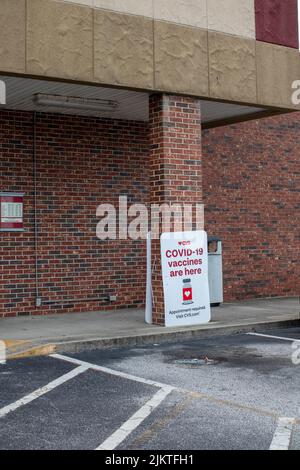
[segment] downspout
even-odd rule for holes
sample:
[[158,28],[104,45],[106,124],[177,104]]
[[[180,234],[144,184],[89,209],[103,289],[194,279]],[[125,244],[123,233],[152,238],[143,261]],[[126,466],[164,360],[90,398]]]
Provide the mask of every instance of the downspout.
[[35,307],[41,307],[41,299],[39,293],[39,287],[38,264],[38,221],[37,198],[37,162],[36,139],[36,113],[34,110],[33,115],[33,174],[34,196],[34,241],[35,263]]

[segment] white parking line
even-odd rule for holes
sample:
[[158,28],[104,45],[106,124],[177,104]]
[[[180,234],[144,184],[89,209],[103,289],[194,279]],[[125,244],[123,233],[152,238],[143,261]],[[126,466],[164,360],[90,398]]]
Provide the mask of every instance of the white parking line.
[[79,365],[86,368],[133,381],[160,388],[160,390],[144,405],[135,413],[118,429],[97,448],[94,450],[113,450],[131,434],[159,405],[173,390],[177,389],[169,385],[150,380],[104,367],[67,356],[59,354],[52,354],[50,357]]
[[[91,363],[59,354],[52,354],[50,357],[72,363],[93,370],[98,371],[122,378],[145,384],[154,386],[161,389],[144,405],[135,413],[117,430],[100,445],[96,450],[113,450],[131,434],[133,430],[137,428],[152,412],[164,400],[168,394],[175,390],[185,391],[183,389],[166,384],[150,380],[104,367]],[[278,418],[278,425],[269,450],[286,450],[289,448],[292,432],[293,424],[297,421],[292,418]],[[283,338],[266,335],[269,337],[277,339],[284,339],[290,341],[296,341],[289,338]],[[263,336],[267,336],[258,334],[253,333],[254,335]]]
[[248,335],[262,337],[273,339],[281,340],[291,342],[299,342],[300,344],[300,339],[287,338],[287,337],[276,336],[264,334],[256,333],[245,333]]
[[271,444],[269,450],[289,450],[292,435],[293,427],[294,423],[295,425],[296,420],[292,418],[283,417],[278,419],[278,424]]
[[129,436],[163,401],[173,389],[172,387],[166,387],[161,389],[144,405],[135,413],[117,430],[109,437],[97,448],[94,450],[113,450]]
[[89,368],[82,365],[76,368],[55,380],[44,386],[36,390],[30,394],[11,404],[4,407],[0,409],[0,418],[4,417],[11,412],[29,403],[47,393],[64,383],[84,372]]
[[81,365],[93,370],[99,371],[105,373],[133,381],[153,386],[160,388],[170,388],[170,385],[146,379],[140,377],[125,373],[112,369],[104,367],[91,363],[70,357],[59,354],[51,354],[50,357],[72,363],[72,364]]

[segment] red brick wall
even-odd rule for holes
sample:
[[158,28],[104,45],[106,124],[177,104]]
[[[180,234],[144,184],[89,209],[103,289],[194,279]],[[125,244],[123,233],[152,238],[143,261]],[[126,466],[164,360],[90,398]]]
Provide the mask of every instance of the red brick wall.
[[224,277],[225,299],[229,300],[268,296],[279,296],[300,295],[300,113],[283,116],[208,130],[203,133],[203,180],[206,210],[206,225],[210,234],[219,235],[223,238],[224,260]]
[[[37,163],[38,185],[39,253],[39,280],[41,297],[45,301],[102,297],[109,294],[117,294],[118,300],[112,305],[126,307],[143,305],[145,294],[145,241],[101,241],[96,238],[96,207],[102,203],[118,203],[118,194],[127,195],[129,203],[147,200],[148,180],[148,125],[141,123],[41,114],[37,116]],[[109,306],[108,302],[94,301],[46,306],[35,308],[33,180],[33,117],[31,113],[8,112],[0,111],[0,191],[16,191],[25,192],[25,233],[0,233],[0,316],[17,314],[100,310]]]
[[[44,301],[101,297],[115,293],[119,300],[112,305],[101,301],[95,301],[35,307],[33,181],[33,117],[31,113],[0,111],[0,191],[25,191],[25,233],[0,233],[0,316],[33,313],[92,311],[122,306],[143,306],[145,294],[145,243],[138,241],[101,241],[96,238],[96,207],[102,203],[116,203],[119,194],[128,194],[129,203],[148,201],[150,167],[148,125],[143,123],[104,120],[40,114],[37,119],[37,149],[39,240],[39,274],[40,294]],[[210,234],[221,235],[224,241],[224,274],[225,300],[277,295],[300,295],[300,163],[300,116],[290,115],[210,130],[203,133],[203,190],[205,195],[207,228]]]

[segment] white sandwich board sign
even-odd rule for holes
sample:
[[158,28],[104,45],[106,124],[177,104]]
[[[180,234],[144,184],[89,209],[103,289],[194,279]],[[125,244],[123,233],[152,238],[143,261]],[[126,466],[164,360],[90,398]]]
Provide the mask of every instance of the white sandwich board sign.
[[208,277],[208,258],[207,235],[205,231],[192,231],[194,232],[166,233],[161,234],[161,253],[163,284],[164,288],[165,318],[165,325],[169,327],[195,325],[208,323],[211,319]]

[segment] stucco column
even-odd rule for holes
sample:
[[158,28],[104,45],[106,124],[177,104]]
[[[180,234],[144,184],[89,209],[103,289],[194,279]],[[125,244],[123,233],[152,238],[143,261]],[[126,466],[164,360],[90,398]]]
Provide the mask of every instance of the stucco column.
[[[150,204],[202,204],[202,165],[200,100],[192,98],[172,95],[155,94],[150,97],[150,158],[151,162],[150,169]],[[164,308],[163,289],[161,269],[160,242],[156,238],[152,243],[152,278],[153,300],[153,322],[160,325],[164,324]],[[193,229],[197,227],[193,223]]]

